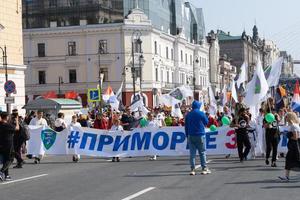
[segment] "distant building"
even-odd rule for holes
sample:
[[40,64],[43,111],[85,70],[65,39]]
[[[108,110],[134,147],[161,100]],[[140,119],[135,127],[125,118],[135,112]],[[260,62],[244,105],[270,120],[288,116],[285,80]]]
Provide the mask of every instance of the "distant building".
[[[26,73],[26,92],[31,99],[50,91],[55,91],[63,94],[69,91],[75,91],[80,94],[83,104],[87,106],[87,88],[96,88],[99,83],[99,77],[104,76],[102,89],[111,86],[116,93],[123,80],[123,103],[130,106],[133,96],[133,88],[134,84],[137,92],[142,91],[145,98],[146,105],[151,107],[158,104],[158,96],[171,90],[180,85],[188,85],[193,87],[193,74],[195,74],[196,96],[205,93],[208,86],[208,79],[209,61],[208,57],[209,45],[203,40],[204,26],[201,9],[195,9],[190,4],[180,0],[170,1],[139,1],[138,8],[131,9],[134,1],[122,1],[116,0],[112,1],[82,1],[78,4],[70,4],[71,1],[58,0],[54,1],[42,0],[22,1],[25,8],[23,13],[24,33],[24,58],[29,67]],[[141,37],[141,48],[137,45],[136,33]],[[132,55],[132,44],[134,44],[134,61]],[[56,15],[51,13],[56,11]],[[133,85],[133,76],[135,81]]]
[[3,66],[3,54],[4,48],[6,45],[7,56],[8,80],[14,81],[16,85],[16,92],[12,95],[15,99],[15,103],[11,105],[12,110],[16,108],[20,110],[20,113],[23,113],[20,109],[24,106],[25,102],[25,87],[24,72],[26,67],[23,63],[23,51],[22,28],[22,7],[21,0],[1,0],[0,3],[0,56],[0,86],[1,90],[0,101],[0,110],[6,111],[5,96],[5,91],[3,90],[5,81],[5,70]]
[[280,54],[278,48],[274,42],[270,40],[261,39],[258,34],[258,30],[256,26],[254,26],[252,32],[253,30],[252,36],[247,35],[245,31],[239,36],[233,36],[228,33],[223,32],[225,31],[218,30],[217,34],[218,36],[220,47],[220,56],[225,56],[231,59],[231,63],[239,69],[245,61],[248,66],[248,80],[250,80],[253,74],[255,67],[257,63],[257,58],[260,57],[263,67],[265,68],[273,63],[277,59],[278,59]]
[[285,77],[292,77],[292,76],[294,72],[294,68],[293,59],[291,55],[290,55],[285,51],[280,51],[280,57],[283,57],[284,59],[283,65],[282,68],[282,75],[280,76]]
[[232,65],[229,59],[225,57],[221,57],[219,62],[220,66],[220,76],[221,74],[220,89],[221,87],[223,90],[224,85],[227,85],[227,87],[236,76],[237,74],[236,66]]

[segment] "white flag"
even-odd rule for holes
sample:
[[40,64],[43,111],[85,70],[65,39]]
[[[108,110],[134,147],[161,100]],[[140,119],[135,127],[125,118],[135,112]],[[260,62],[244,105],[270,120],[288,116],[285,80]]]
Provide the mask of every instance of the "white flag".
[[281,57],[278,59],[273,63],[269,72],[268,71],[264,74],[266,74],[267,82],[270,88],[271,87],[276,86],[278,85],[281,73],[283,61],[283,57]]
[[174,104],[172,107],[171,114],[173,117],[177,117],[181,119],[182,117],[183,119],[183,115],[180,108],[179,104]]
[[241,67],[241,73],[240,73],[237,81],[236,81],[238,89],[239,87],[240,89],[240,85],[246,81],[247,73],[247,66],[245,62],[244,62]]
[[121,101],[122,101],[122,95],[123,83],[124,83],[123,80],[119,89],[116,94],[118,100]]
[[258,59],[257,65],[252,80],[247,84],[246,91],[246,96],[244,102],[247,106],[255,106],[261,103],[267,94],[268,92],[269,87],[262,67],[260,59]]
[[235,102],[238,102],[238,98],[236,89],[235,85],[235,81],[233,80],[232,79],[231,86],[231,95]]

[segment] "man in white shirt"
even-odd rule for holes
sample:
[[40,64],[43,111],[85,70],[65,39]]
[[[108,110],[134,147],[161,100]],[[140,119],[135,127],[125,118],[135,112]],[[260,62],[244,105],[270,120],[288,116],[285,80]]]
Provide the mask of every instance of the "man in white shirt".
[[43,118],[43,113],[42,111],[38,111],[37,114],[37,116],[31,120],[29,125],[36,126],[41,126],[45,125],[46,126],[48,125],[46,119]]
[[[37,116],[31,120],[29,125],[36,126],[46,126],[48,125],[46,120],[43,117],[43,113],[42,111],[38,111],[37,114]],[[34,162],[36,164],[40,163],[40,161],[42,157],[42,155],[36,156],[37,155],[33,155],[34,159],[35,159]]]

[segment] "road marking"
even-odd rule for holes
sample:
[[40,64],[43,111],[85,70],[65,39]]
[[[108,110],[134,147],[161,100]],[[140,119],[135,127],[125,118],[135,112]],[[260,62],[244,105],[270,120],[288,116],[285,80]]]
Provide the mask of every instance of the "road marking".
[[4,182],[1,184],[4,185],[14,183],[24,181],[33,179],[45,176],[49,175],[47,174],[40,174],[42,175],[38,175],[30,177],[19,179],[10,181]]
[[147,188],[138,192],[127,197],[122,199],[123,200],[130,200],[135,198],[139,196],[152,190],[156,188],[154,187],[151,187]]

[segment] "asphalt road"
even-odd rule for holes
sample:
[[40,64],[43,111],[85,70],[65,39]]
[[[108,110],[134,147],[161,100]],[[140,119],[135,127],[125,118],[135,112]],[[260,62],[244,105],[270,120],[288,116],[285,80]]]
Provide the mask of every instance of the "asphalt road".
[[128,200],[132,199],[139,200],[245,200],[251,199],[264,200],[300,199],[300,172],[292,172],[292,180],[288,183],[278,180],[277,176],[283,174],[284,159],[279,160],[277,168],[272,168],[264,165],[264,160],[260,159],[239,163],[236,158],[225,159],[223,156],[217,157],[209,157],[212,174],[203,176],[199,173],[195,176],[189,176],[189,166],[187,157],[159,157],[157,161],[149,161],[148,158],[130,158],[122,159],[120,163],[113,163],[106,160],[108,159],[90,158],[82,158],[79,163],[71,163],[71,157],[48,157],[42,160],[41,164],[34,165],[30,159],[23,169],[11,169],[11,175],[15,181],[0,183],[0,200]]

